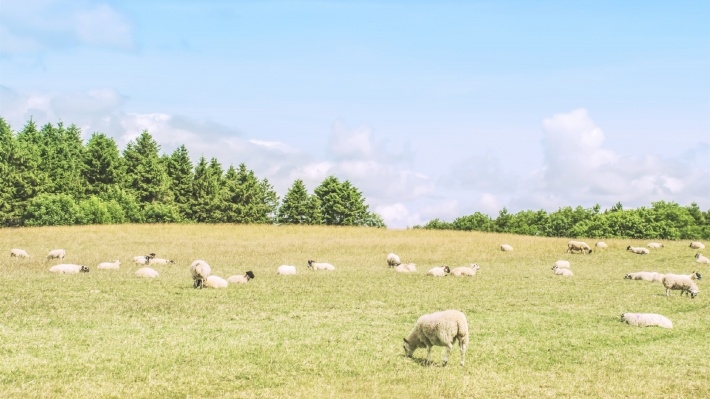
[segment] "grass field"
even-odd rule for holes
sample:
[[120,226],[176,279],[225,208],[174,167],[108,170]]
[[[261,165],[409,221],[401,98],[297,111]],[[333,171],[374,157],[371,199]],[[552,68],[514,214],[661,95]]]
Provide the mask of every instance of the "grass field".
[[[696,264],[687,242],[665,242],[666,247],[641,257],[625,251],[627,245],[646,245],[634,240],[606,240],[610,248],[587,255],[565,255],[566,239],[442,231],[315,227],[209,225],[124,225],[106,226],[0,229],[0,312],[0,398],[466,398],[559,397],[592,398],[709,398],[710,392],[710,293],[699,280],[700,294],[692,300],[675,291],[669,299],[660,283],[623,280],[624,273],[638,271],[689,273],[695,270],[710,276],[709,266]],[[465,366],[459,366],[459,350],[453,350],[447,367],[440,367],[442,348],[433,349],[434,366],[423,366],[426,350],[418,349],[411,360],[403,357],[402,341],[421,314],[455,308],[467,314],[471,338]],[[220,290],[194,290],[188,268],[194,259],[204,259],[221,278],[253,270],[257,277],[247,284]],[[54,247],[68,250],[64,262],[88,265],[92,272],[78,275],[50,275],[44,256]],[[151,252],[176,261],[176,265],[154,266],[161,276],[153,280],[135,277],[131,257]],[[661,313],[673,321],[674,329],[631,327],[619,322],[621,312]],[[439,265],[459,266],[475,262],[482,267],[474,278],[427,278],[426,270]],[[396,274],[386,266],[385,257],[390,251],[417,265],[418,274]],[[571,260],[574,278],[554,276],[550,268],[557,259]],[[306,269],[307,258],[335,264],[335,272],[313,272]],[[297,276],[276,276],[275,269],[283,263],[297,266]],[[98,262],[122,260],[121,270],[96,270]],[[8,252],[15,247],[29,251],[31,260],[10,259]],[[514,252],[498,251],[501,243],[513,244]]]

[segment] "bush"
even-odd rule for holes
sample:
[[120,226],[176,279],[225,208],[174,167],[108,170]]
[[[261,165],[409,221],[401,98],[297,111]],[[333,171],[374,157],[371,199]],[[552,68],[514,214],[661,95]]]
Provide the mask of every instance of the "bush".
[[79,208],[71,196],[64,194],[41,194],[31,200],[24,214],[24,225],[29,226],[71,225],[76,224],[81,212]]

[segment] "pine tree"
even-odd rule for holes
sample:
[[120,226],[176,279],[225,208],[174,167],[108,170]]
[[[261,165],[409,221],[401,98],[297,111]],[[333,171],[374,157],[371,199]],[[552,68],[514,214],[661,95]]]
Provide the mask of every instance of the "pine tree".
[[284,197],[278,212],[278,222],[286,224],[321,224],[322,219],[321,210],[321,204],[319,198],[315,195],[309,195],[303,182],[301,179],[297,179],[293,184]]
[[231,164],[225,176],[225,183],[222,195],[222,201],[226,222],[235,223],[273,223],[278,204],[278,198],[272,186],[267,179],[259,181],[253,171],[247,169],[246,165],[242,163],[237,170]]
[[100,133],[94,133],[89,140],[84,151],[83,158],[82,176],[87,185],[86,192],[90,195],[102,195],[108,192],[111,188],[120,184],[124,179],[124,174],[123,163],[117,146],[113,138],[108,137],[104,134]]
[[178,207],[184,218],[190,218],[190,206],[192,195],[194,174],[193,176],[193,166],[189,156],[188,151],[184,145],[180,145],[170,156],[165,159],[165,163],[167,166],[167,173],[170,180],[170,189],[174,202]]
[[368,221],[372,222],[372,218],[369,214],[368,207],[365,203],[365,199],[360,191],[347,180],[341,183],[335,176],[329,176],[314,190],[321,203],[321,210],[323,217],[323,223],[329,225],[358,226],[366,225]]
[[48,177],[41,169],[41,155],[39,146],[40,136],[34,121],[30,120],[11,143],[10,151],[8,153],[8,165],[10,170],[8,183],[12,188],[13,197],[10,204],[10,209],[4,222],[5,225],[21,225],[23,215],[30,201],[35,197],[45,191],[48,185]]
[[192,182],[192,191],[190,203],[190,218],[196,222],[215,223],[223,221],[219,197],[222,185],[222,168],[214,157],[209,165],[203,155],[199,161],[195,168],[194,178]]
[[160,160],[159,152],[160,146],[154,141],[152,137],[147,131],[143,131],[139,137],[134,141],[129,142],[123,153],[126,168],[125,179],[124,183],[126,188],[134,193],[141,204],[145,204],[155,202],[164,202],[169,201],[168,177],[163,164]]

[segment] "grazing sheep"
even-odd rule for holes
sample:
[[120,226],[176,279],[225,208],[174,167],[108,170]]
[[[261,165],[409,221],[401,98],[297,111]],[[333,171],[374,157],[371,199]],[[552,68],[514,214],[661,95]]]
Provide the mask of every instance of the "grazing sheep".
[[710,259],[704,256],[699,253],[696,253],[695,257],[697,263],[710,264]]
[[149,267],[144,267],[139,269],[135,272],[135,275],[139,277],[152,278],[157,278],[160,274],[155,270]]
[[28,253],[24,250],[16,248],[12,248],[10,253],[10,257],[23,258],[29,259],[30,257]]
[[652,248],[663,248],[664,246],[664,244],[660,243],[652,242],[647,244],[647,247]]
[[592,250],[588,244],[584,242],[580,241],[569,241],[568,243],[568,247],[566,252],[574,253],[574,251],[578,251],[583,254],[586,252],[587,254],[591,254]]
[[658,314],[642,313],[622,313],[620,321],[624,322],[632,326],[643,327],[656,326],[664,328],[673,328],[673,324],[669,319],[664,316]]
[[401,264],[400,264],[394,268],[395,272],[403,273],[407,273],[416,272],[416,266],[413,262],[409,264],[403,263]]
[[46,259],[48,260],[55,259],[63,260],[67,252],[63,249],[56,249],[49,251],[49,252]]
[[501,251],[513,251],[513,247],[511,245],[507,244],[502,244],[500,247]]
[[670,296],[670,290],[681,290],[681,297],[684,293],[688,293],[693,298],[697,295],[699,291],[697,286],[693,279],[701,279],[701,274],[694,272],[692,275],[665,274],[662,280],[663,285],[666,289],[666,296]]
[[393,253],[389,253],[386,258],[388,266],[389,267],[394,267],[400,265],[401,263],[399,256]]
[[53,273],[64,274],[70,274],[85,273],[89,272],[89,267],[85,266],[73,264],[60,264],[50,267],[49,272]]
[[205,261],[201,260],[195,260],[190,266],[190,271],[193,278],[193,288],[203,288],[204,284],[206,278],[210,276],[211,272],[211,268]]
[[442,267],[435,267],[429,270],[427,273],[428,276],[440,277],[444,277],[450,273],[450,269],[447,265]]
[[480,266],[474,263],[469,266],[458,267],[451,270],[451,275],[454,276],[466,277],[468,276],[472,277],[476,275],[477,270],[479,270]]
[[308,264],[307,268],[311,268],[315,271],[320,270],[331,270],[329,271],[335,270],[335,268],[332,264],[326,263],[319,263],[315,262],[312,260],[308,260]]
[[650,252],[647,248],[641,247],[636,247],[628,246],[627,249],[627,251],[631,251],[632,253],[641,255],[645,254],[649,254]]
[[277,274],[280,275],[295,275],[296,273],[296,268],[295,266],[287,265],[282,265],[277,268]]
[[120,260],[116,260],[113,262],[104,262],[100,263],[97,267],[97,269],[119,269],[120,267]]
[[706,247],[700,242],[695,241],[690,243],[689,247],[695,249],[703,249]]
[[404,341],[403,347],[405,352],[405,356],[411,358],[414,352],[418,348],[427,348],[426,365],[431,364],[431,351],[433,346],[443,346],[444,350],[442,360],[442,366],[446,365],[448,361],[448,357],[455,342],[458,340],[461,354],[461,360],[460,365],[464,366],[465,358],[465,354],[469,340],[468,327],[466,317],[463,313],[457,310],[447,310],[424,315],[419,317],[413,329]]
[[213,275],[209,275],[204,281],[204,287],[217,289],[218,288],[228,288],[228,281],[220,277]]
[[157,264],[161,265],[170,264],[175,264],[175,262],[176,261],[162,258],[154,258],[152,257],[148,259],[147,258],[148,264]]
[[595,244],[595,247],[600,248],[608,248],[608,245],[604,242],[600,241]]
[[559,260],[554,263],[554,266],[556,266],[559,268],[565,268],[569,269],[570,267],[570,262],[565,260]]
[[252,271],[248,271],[243,275],[234,275],[227,278],[227,282],[231,284],[244,284],[255,277],[254,273]]
[[662,282],[662,280],[664,275],[660,273],[654,272],[648,272],[642,271],[644,272],[639,272],[629,273],[624,276],[624,279],[637,280],[649,281],[654,282]]
[[565,268],[561,268],[555,265],[555,266],[551,267],[555,275],[559,275],[569,277],[573,276],[573,272],[569,269]]

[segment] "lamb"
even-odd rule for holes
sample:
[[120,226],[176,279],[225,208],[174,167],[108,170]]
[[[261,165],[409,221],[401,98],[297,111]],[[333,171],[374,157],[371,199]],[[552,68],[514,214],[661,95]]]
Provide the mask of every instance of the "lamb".
[[573,272],[569,269],[565,268],[561,268],[555,265],[555,266],[551,267],[555,275],[559,275],[569,277],[573,276]]
[[170,264],[175,264],[175,262],[176,261],[162,258],[157,258],[151,257],[147,259],[149,265],[150,264],[157,264],[161,265]]
[[203,288],[204,286],[205,279],[210,276],[211,272],[211,268],[205,261],[201,260],[196,260],[191,264],[190,269],[191,274],[193,278],[193,288]]
[[120,267],[120,260],[116,260],[113,262],[104,262],[100,263],[97,267],[97,269],[119,269]]
[[647,248],[641,247],[636,247],[628,246],[626,251],[630,251],[636,254],[642,255],[645,254],[649,254],[650,252]]
[[21,258],[29,259],[30,257],[28,253],[24,250],[16,248],[12,248],[10,253],[10,257]]
[[664,316],[658,314],[644,313],[622,313],[620,321],[625,322],[629,325],[633,326],[642,327],[656,326],[664,328],[673,328],[673,324],[669,319]]
[[704,256],[699,253],[696,253],[695,257],[697,263],[710,264],[710,259]]
[[401,264],[400,264],[394,268],[395,271],[401,273],[407,273],[416,272],[416,266],[413,262],[409,264],[403,263]]
[[660,273],[654,272],[647,272],[643,271],[641,272],[637,272],[629,273],[624,276],[624,279],[637,280],[649,281],[654,282],[662,282],[663,277],[664,275]]
[[227,282],[231,284],[244,284],[255,277],[254,273],[252,271],[248,271],[243,275],[234,275],[227,278]]
[[595,247],[600,248],[608,248],[608,245],[604,242],[600,241],[595,244]]
[[579,251],[579,252],[584,254],[586,250],[587,255],[588,254],[592,254],[592,250],[587,243],[580,241],[569,241],[568,243],[568,247],[566,252],[574,253],[574,251]]
[[469,339],[468,327],[466,317],[463,313],[457,310],[447,310],[423,315],[419,317],[413,329],[404,341],[403,347],[405,352],[405,356],[411,358],[414,352],[418,348],[427,348],[426,365],[431,364],[431,351],[433,346],[443,346],[444,350],[442,360],[442,367],[447,364],[449,355],[454,344],[458,339],[461,355],[461,360],[460,365],[463,366],[465,361],[465,353],[468,345]]
[[450,273],[450,269],[447,265],[442,267],[435,267],[429,270],[427,273],[428,276],[439,277],[444,277],[448,274]]
[[453,276],[465,277],[469,276],[472,277],[476,275],[477,270],[479,270],[480,266],[474,263],[469,265],[471,266],[467,266],[459,267],[452,269],[450,274]]
[[386,258],[388,265],[388,267],[394,267],[400,265],[401,263],[399,256],[393,253],[389,253]]
[[152,278],[157,278],[160,274],[155,270],[149,267],[144,267],[139,269],[135,272],[135,275],[139,277]]
[[51,267],[48,271],[52,273],[63,274],[70,274],[85,273],[89,272],[89,267],[85,266],[73,264],[59,264]]
[[46,259],[48,260],[55,259],[63,260],[67,252],[63,249],[56,249],[49,251],[49,252]]
[[218,288],[227,288],[228,284],[227,280],[224,279],[215,275],[209,275],[204,281],[204,287],[217,289]]
[[312,260],[308,260],[308,264],[307,268],[311,268],[315,271],[320,270],[331,270],[329,271],[335,270],[335,268],[332,264],[326,263],[319,263],[315,262]]
[[666,289],[666,296],[670,296],[670,290],[680,290],[682,297],[683,293],[688,293],[693,299],[699,292],[697,285],[693,280],[702,278],[699,273],[694,272],[690,275],[665,274],[662,280],[663,285]]
[[695,241],[690,243],[689,247],[693,249],[703,249],[706,247],[701,242]]
[[501,251],[513,251],[513,247],[511,245],[507,244],[502,244],[500,247]]
[[554,266],[556,266],[559,268],[565,268],[569,269],[570,267],[570,262],[565,260],[559,260],[554,263]]
[[277,274],[280,275],[295,275],[296,273],[296,268],[295,266],[287,265],[282,265],[277,268]]
[[652,242],[647,244],[647,247],[652,248],[663,248],[664,246],[664,244],[660,243]]

